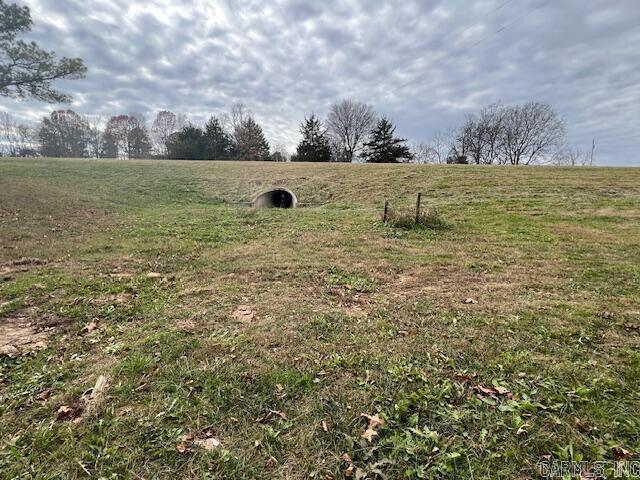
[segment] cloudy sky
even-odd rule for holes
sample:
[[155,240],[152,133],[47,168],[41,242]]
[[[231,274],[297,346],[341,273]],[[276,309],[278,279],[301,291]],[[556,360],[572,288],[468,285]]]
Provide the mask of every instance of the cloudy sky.
[[[74,95],[73,110],[89,114],[143,113],[150,120],[161,108],[187,114],[196,123],[210,115],[224,113],[233,103],[244,102],[263,125],[271,144],[285,144],[291,151],[298,140],[298,123],[312,111],[324,117],[331,103],[346,96],[369,103],[398,123],[398,132],[413,141],[426,140],[459,124],[465,115],[495,101],[517,103],[532,100],[548,102],[566,119],[570,143],[588,151],[593,137],[597,141],[597,164],[640,165],[640,0],[326,0],[318,3],[307,0],[16,0],[31,7],[35,26],[29,37],[61,55],[83,57],[90,71],[85,80],[60,83],[60,87]],[[36,120],[54,107],[35,102],[0,99],[0,108],[26,119]]]

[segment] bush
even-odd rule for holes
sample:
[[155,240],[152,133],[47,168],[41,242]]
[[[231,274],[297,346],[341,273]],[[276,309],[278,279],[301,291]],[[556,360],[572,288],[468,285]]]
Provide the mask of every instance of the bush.
[[388,212],[386,224],[390,225],[397,228],[411,229],[418,228],[427,228],[433,230],[443,230],[451,227],[438,212],[435,208],[431,208],[422,212],[421,212],[417,220],[414,211],[407,210],[399,211],[392,211]]

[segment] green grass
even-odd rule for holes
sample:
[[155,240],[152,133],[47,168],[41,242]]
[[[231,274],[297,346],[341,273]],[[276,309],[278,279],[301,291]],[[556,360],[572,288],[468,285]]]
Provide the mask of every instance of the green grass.
[[[51,328],[46,349],[15,358],[0,356],[0,478],[228,478],[340,479],[350,472],[367,478],[496,479],[537,478],[536,463],[546,458],[613,462],[621,447],[636,455],[640,446],[640,169],[480,168],[457,166],[280,164],[244,162],[186,162],[2,159],[0,163],[0,326],[15,319]],[[289,186],[306,206],[296,210],[251,211],[243,202],[272,184]],[[97,410],[78,421],[56,418],[61,404],[82,408],[84,394],[100,374],[110,378],[105,398]],[[422,226],[380,221],[385,198],[394,212],[410,211],[418,191],[429,217]],[[177,451],[184,435],[219,438],[221,446],[209,452],[186,440],[186,450]],[[368,425],[364,414],[383,419],[371,441],[361,437]],[[255,315],[244,321],[234,314],[247,306]],[[93,321],[97,327],[91,334],[82,329]],[[483,394],[480,387],[504,393]]]

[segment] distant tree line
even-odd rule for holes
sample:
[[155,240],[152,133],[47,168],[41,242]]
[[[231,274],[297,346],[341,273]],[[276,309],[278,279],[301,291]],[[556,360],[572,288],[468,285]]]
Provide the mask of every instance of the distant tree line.
[[406,139],[396,136],[394,123],[385,116],[379,116],[370,105],[351,100],[344,100],[332,105],[324,122],[312,112],[300,125],[300,141],[291,156],[283,146],[271,147],[260,124],[252,113],[242,104],[234,105],[228,113],[210,117],[203,126],[192,123],[186,117],[166,110],[159,112],[148,125],[142,115],[126,114],[113,116],[105,121],[100,117],[81,115],[71,110],[55,110],[35,127],[19,124],[7,113],[0,114],[0,154],[7,156],[32,156],[139,159],[156,158],[195,160],[250,160],[273,161],[396,163],[400,162],[523,165],[547,163],[573,165],[585,163],[586,154],[566,147],[564,122],[548,104],[533,102],[512,106],[495,103],[466,118],[462,125],[446,134],[438,133],[430,141],[409,146]]

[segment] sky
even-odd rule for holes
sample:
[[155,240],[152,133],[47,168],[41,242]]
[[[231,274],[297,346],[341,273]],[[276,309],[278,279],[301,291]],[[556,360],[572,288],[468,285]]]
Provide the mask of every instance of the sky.
[[[297,0],[16,0],[30,7],[35,26],[27,38],[62,56],[83,58],[89,70],[86,79],[58,82],[58,86],[75,97],[69,108],[81,113],[104,116],[125,113],[143,114],[150,122],[158,111],[165,109],[187,114],[195,124],[228,111],[234,103],[244,103],[261,123],[271,145],[282,144],[292,152],[299,138],[299,123],[312,112],[324,118],[331,104],[346,97],[367,103],[396,122],[398,133],[412,142],[425,141],[462,123],[465,116],[497,101],[512,105],[532,100],[549,103],[566,122],[569,144],[587,151],[596,140],[596,165],[640,165],[640,0],[327,0],[321,1]],[[36,121],[59,106],[0,97],[0,108],[26,121]]]

